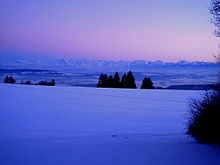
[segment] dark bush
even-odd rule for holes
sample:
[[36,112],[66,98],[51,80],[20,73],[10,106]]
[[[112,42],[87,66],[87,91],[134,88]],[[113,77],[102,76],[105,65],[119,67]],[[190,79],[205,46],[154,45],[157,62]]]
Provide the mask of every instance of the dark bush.
[[220,91],[218,90],[214,90],[212,91],[206,92],[202,98],[200,99],[195,99],[191,100],[190,106],[190,110],[188,128],[187,134],[192,135],[190,136],[195,137],[198,141],[206,143],[211,143],[220,144]]
[[22,84],[31,85],[33,84],[31,81],[27,81],[24,83]]
[[56,84],[54,79],[53,78],[51,82],[43,81],[41,81],[37,84],[35,85],[39,85],[50,86],[55,86],[55,84]]

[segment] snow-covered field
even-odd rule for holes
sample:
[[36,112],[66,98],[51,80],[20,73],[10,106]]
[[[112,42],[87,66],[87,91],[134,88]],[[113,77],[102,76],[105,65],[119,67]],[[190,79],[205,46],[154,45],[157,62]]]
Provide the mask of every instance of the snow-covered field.
[[169,165],[173,164],[184,165],[216,165],[220,164],[220,148],[216,146],[200,144],[184,134],[186,125],[187,101],[190,97],[197,97],[202,92],[196,91],[154,90],[103,89],[91,88],[59,87],[27,86],[23,85],[10,85],[0,84],[0,165]]

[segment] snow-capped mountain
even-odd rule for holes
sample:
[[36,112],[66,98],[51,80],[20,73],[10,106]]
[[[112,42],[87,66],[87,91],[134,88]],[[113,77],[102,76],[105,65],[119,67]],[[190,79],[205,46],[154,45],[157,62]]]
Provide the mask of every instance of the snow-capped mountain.
[[3,68],[37,68],[44,69],[57,68],[62,69],[60,68],[66,69],[66,68],[70,69],[74,69],[95,70],[100,70],[104,69],[113,70],[117,69],[118,70],[129,70],[127,69],[141,70],[149,68],[160,67],[165,67],[169,68],[176,67],[185,67],[183,68],[192,67],[217,67],[216,63],[212,62],[197,62],[199,61],[190,62],[183,60],[182,60],[178,62],[173,62],[153,61],[138,60],[132,61],[120,61],[98,60],[88,60],[82,59],[84,60],[63,59],[41,60],[28,60],[22,59],[22,60],[6,62],[0,62],[0,67]]

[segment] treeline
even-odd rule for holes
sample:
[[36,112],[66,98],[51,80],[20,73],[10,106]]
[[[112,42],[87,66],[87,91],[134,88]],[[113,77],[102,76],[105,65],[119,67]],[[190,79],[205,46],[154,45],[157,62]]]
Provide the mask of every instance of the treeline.
[[[55,86],[56,84],[55,80],[53,79],[50,81],[41,81],[37,83],[34,83],[30,81],[29,80],[24,82],[25,81],[20,81],[22,82],[17,84],[33,85],[40,85],[51,86]],[[6,76],[4,80],[4,83],[15,84],[16,82],[16,80],[11,76]]]
[[[105,74],[101,74],[98,82],[97,87],[102,88],[129,88],[136,89],[137,87],[135,81],[135,79],[132,72],[130,70],[127,74],[123,73],[125,74],[120,78],[119,73],[117,72],[113,75],[115,76]],[[142,82],[141,89],[155,89],[154,85],[153,87],[153,83],[151,79],[152,78],[149,78],[145,77]]]

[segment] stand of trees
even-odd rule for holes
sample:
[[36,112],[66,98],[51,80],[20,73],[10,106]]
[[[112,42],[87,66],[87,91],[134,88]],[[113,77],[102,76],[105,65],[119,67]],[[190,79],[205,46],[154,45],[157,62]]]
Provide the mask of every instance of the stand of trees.
[[[132,72],[130,71],[126,74],[124,74],[120,79],[119,73],[117,72],[113,75],[115,76],[109,75],[111,76],[107,76],[107,74],[101,74],[99,78],[99,83],[98,81],[97,87],[104,88],[129,88],[136,89],[137,87],[135,81],[135,79]],[[155,88],[151,79],[149,78],[144,78],[143,83],[142,81],[141,89],[155,89]]]
[[34,84],[32,82],[28,80],[28,81],[25,82],[21,81],[21,84],[32,85]]
[[131,88],[136,89],[137,87],[135,81],[135,79],[132,72],[130,70],[128,73],[123,75],[121,79],[117,71],[114,76],[110,75],[111,76],[107,76],[107,74],[101,74],[99,78],[99,83],[98,81],[97,87],[106,88]]
[[[56,84],[55,80],[53,79],[50,81],[41,81],[37,83],[33,83],[30,81],[29,80],[25,82],[21,81],[21,83],[19,84],[32,85],[40,85],[51,86],[55,86]],[[8,83],[15,84],[16,82],[16,80],[11,76],[6,76],[4,80],[4,83]]]
[[6,76],[4,80],[4,83],[8,83],[12,84],[16,83],[16,80],[11,76]]
[[37,84],[35,85],[40,85],[51,86],[55,86],[55,84],[56,84],[54,79],[52,79],[51,82],[43,81],[41,81]]

